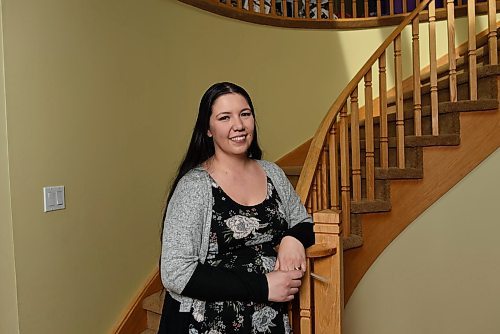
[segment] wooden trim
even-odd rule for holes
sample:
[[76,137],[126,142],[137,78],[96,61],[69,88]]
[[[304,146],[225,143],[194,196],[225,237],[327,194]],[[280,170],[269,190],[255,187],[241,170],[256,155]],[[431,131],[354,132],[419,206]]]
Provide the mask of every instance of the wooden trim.
[[[179,1],[206,11],[219,15],[239,20],[259,24],[286,28],[319,29],[361,29],[385,26],[395,26],[401,23],[408,14],[404,13],[377,17],[349,18],[344,18],[344,10],[341,8],[341,18],[337,19],[333,19],[321,20],[309,18],[296,18],[280,16],[272,16],[268,14],[255,12],[248,10],[241,10],[236,7],[220,4],[214,1],[208,0],[179,0]],[[486,2],[476,3],[476,10],[478,14],[486,14],[488,11],[488,5]],[[440,8],[436,10],[436,20],[445,20],[447,17],[446,8]],[[467,16],[467,6],[456,7],[455,14],[456,17]],[[424,21],[427,20],[427,13],[423,11],[420,15],[420,19]],[[500,1],[497,1],[497,7],[499,9]],[[342,0],[341,7],[345,4]],[[306,0],[306,4],[310,3]]]
[[421,180],[411,180],[391,181],[391,198],[396,199],[392,203],[392,210],[386,213],[366,214],[361,217],[363,234],[363,247],[347,250],[344,255],[345,275],[345,302],[349,299],[357,285],[368,269],[387,246],[411,223],[423,212],[434,203],[492,153],[500,147],[500,137],[497,132],[500,127],[500,110],[495,111],[473,112],[460,113],[461,145],[454,147],[424,147],[424,163],[425,177]]
[[124,316],[120,317],[121,322],[110,332],[116,334],[139,334],[147,328],[147,312],[143,309],[142,304],[143,300],[147,297],[163,288],[158,269],[156,269],[149,277],[145,286],[138,293],[133,302],[129,305],[124,313]]

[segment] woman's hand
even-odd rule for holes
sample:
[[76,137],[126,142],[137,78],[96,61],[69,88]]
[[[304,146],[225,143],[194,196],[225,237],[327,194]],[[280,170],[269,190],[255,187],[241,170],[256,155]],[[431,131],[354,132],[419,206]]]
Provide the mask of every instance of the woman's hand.
[[275,271],[265,274],[268,282],[268,300],[275,302],[285,302],[290,301],[294,299],[294,294],[298,293],[301,283],[301,279],[303,275],[303,272],[299,270],[295,270],[291,271]]
[[305,250],[301,242],[295,238],[291,236],[285,236],[281,241],[279,248],[276,262],[274,270],[288,271],[295,270],[300,270],[305,273],[306,267],[306,261]]

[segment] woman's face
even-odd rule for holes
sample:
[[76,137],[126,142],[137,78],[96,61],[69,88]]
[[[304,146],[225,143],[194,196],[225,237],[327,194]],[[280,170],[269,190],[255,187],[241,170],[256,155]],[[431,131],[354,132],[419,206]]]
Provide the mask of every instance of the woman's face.
[[253,139],[254,127],[255,126],[253,114],[246,100],[242,95],[235,93],[230,93],[221,96],[216,99],[212,107],[212,111],[209,122],[208,136],[213,138],[215,149],[215,155],[246,156],[246,153],[250,146]]

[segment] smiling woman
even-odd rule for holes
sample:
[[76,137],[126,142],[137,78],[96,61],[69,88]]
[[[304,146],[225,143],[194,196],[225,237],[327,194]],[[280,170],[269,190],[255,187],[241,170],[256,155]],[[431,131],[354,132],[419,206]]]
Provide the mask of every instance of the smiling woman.
[[230,93],[222,96],[217,99],[213,105],[209,123],[209,128],[207,132],[208,136],[213,139],[215,150],[215,157],[228,154],[241,155],[245,156],[253,140],[253,135],[255,127],[255,123],[253,115],[249,105],[245,98],[241,95],[236,93]]
[[165,209],[161,261],[162,281],[169,293],[165,299],[159,333],[277,333],[290,333],[290,326],[285,302],[292,300],[298,291],[306,265],[304,249],[315,242],[311,219],[282,170],[274,164],[260,159],[262,154],[258,144],[253,105],[247,91],[234,84],[225,82],[212,85],[201,98],[198,116],[187,153],[171,188]]

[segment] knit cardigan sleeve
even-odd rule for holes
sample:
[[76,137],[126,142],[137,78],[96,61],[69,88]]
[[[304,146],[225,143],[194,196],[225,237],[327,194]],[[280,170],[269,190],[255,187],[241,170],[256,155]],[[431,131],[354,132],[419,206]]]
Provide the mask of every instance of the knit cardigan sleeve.
[[161,263],[160,265],[162,282],[166,289],[180,295],[194,272],[200,257],[200,246],[202,242],[203,232],[203,226],[206,214],[206,200],[202,184],[203,180],[191,177],[184,176],[178,183],[168,204],[164,223],[162,241]]
[[303,244],[305,248],[309,247],[315,243],[315,238],[313,230],[313,222],[311,217],[304,206],[301,202],[300,198],[291,184],[283,170],[277,164],[267,161],[262,160],[259,161],[264,169],[268,172],[276,186],[282,201],[284,210],[287,217],[289,228],[285,233],[285,236],[292,236],[299,240]]

